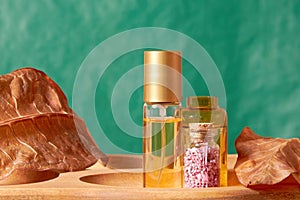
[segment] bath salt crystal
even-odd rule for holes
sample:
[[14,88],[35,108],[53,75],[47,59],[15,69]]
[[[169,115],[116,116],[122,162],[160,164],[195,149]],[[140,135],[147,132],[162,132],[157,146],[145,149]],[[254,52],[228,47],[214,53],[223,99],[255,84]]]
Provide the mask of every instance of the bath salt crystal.
[[215,187],[219,186],[219,180],[220,172],[219,174],[220,169],[218,165],[219,161],[219,150],[218,146],[214,147],[215,146],[208,146],[207,143],[203,143],[200,147],[187,148],[185,152],[184,159],[184,180],[185,188],[198,188]]

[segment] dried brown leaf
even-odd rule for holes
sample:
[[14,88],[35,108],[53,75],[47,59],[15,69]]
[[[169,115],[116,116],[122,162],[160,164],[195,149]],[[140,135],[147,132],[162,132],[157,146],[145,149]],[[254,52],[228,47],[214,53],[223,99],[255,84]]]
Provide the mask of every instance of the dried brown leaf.
[[43,72],[30,68],[23,68],[6,75],[0,76],[0,180],[4,179],[10,175],[14,170],[20,169],[24,169],[40,171],[50,170],[59,171],[70,171],[86,169],[97,161],[96,157],[101,157],[104,161],[107,157],[98,149],[96,144],[89,133],[84,122],[69,108],[67,100],[64,94],[57,84],[53,81]]
[[268,138],[262,137],[256,134],[249,128],[245,127],[242,131],[239,137],[236,139],[235,144],[238,155],[237,163],[234,168],[237,176],[241,184],[246,186],[255,185],[273,185],[282,181],[288,177],[292,174],[299,180],[300,178],[300,140],[297,138],[288,139],[274,138]]

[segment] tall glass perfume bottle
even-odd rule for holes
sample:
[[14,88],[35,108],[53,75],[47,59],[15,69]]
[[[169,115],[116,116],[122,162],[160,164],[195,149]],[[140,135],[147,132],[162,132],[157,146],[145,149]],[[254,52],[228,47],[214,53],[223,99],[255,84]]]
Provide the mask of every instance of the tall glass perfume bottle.
[[181,106],[182,91],[181,58],[181,53],[176,51],[146,51],[144,54],[144,93],[143,128],[143,187],[156,187],[179,188],[183,187],[183,159],[182,155],[183,147],[182,139],[179,133],[181,120],[181,114],[180,110]]

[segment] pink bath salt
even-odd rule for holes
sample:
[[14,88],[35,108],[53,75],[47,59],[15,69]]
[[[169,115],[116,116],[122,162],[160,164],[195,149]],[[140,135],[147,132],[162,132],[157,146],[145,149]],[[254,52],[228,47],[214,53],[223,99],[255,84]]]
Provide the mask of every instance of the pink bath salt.
[[184,178],[185,188],[189,188],[214,187],[219,186],[219,175],[220,177],[219,168],[219,150],[220,149],[206,146],[203,146],[198,148],[194,147],[190,148],[187,148],[184,157]]

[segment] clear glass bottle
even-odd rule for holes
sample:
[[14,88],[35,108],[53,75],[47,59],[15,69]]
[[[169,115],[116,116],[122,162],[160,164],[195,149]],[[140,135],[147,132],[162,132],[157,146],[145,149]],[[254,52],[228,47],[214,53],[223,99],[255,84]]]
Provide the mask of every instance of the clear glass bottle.
[[184,187],[188,188],[209,187],[227,186],[227,153],[228,149],[227,140],[227,115],[226,111],[218,106],[217,97],[205,96],[187,97],[187,108],[182,110],[182,133],[185,138],[184,165]]
[[156,187],[179,188],[183,187],[183,175],[182,140],[180,134],[181,114],[180,110],[181,106],[181,55],[179,52],[171,51],[148,51],[143,55],[145,56],[144,77],[145,81],[144,88],[144,103],[143,136],[143,187]]

